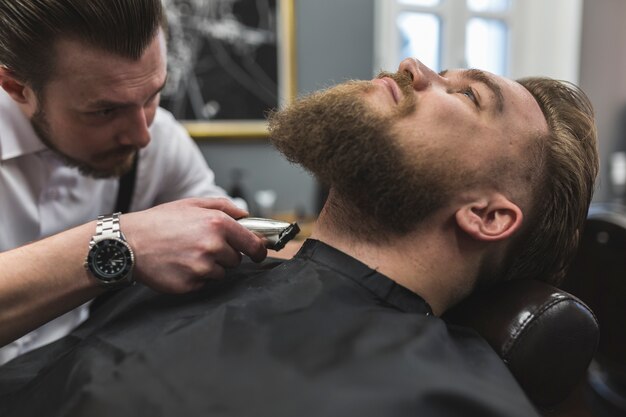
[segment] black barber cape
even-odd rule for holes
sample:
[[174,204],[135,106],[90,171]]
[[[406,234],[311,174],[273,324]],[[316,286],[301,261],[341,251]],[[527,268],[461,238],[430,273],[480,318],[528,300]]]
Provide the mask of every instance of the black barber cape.
[[356,260],[320,242],[309,239],[294,259],[286,262],[244,263],[225,279],[209,283],[203,291],[181,296],[157,294],[140,285],[125,289],[99,307],[88,321],[62,340],[23,355],[0,368],[0,416],[26,417],[31,416],[231,416],[252,417],[353,416],[357,417],[428,416],[537,416],[535,411],[499,357],[473,330],[449,326],[433,315],[423,299]]

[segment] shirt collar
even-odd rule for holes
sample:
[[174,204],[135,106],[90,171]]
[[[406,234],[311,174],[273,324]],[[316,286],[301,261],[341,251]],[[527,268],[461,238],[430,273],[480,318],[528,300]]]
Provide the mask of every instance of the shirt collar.
[[304,242],[296,257],[308,259],[332,269],[356,282],[370,291],[385,302],[404,312],[409,312],[432,315],[432,309],[422,297],[376,271],[354,258],[320,241],[309,239]]
[[0,161],[3,161],[47,149],[35,132],[30,122],[10,96],[0,87]]

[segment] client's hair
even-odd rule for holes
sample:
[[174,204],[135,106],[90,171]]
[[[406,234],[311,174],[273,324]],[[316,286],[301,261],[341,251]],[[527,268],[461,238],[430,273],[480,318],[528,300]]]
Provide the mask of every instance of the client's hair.
[[599,166],[597,147],[597,136],[592,105],[583,91],[571,83],[540,77],[532,77],[518,80],[536,99],[547,121],[549,132],[547,136],[538,138],[532,157],[536,162],[538,171],[542,173],[532,192],[532,209],[522,235],[515,240],[509,252],[509,262],[505,272],[505,279],[536,278],[557,285],[565,275],[567,267],[575,254],[586,218],[594,189],[594,185]]

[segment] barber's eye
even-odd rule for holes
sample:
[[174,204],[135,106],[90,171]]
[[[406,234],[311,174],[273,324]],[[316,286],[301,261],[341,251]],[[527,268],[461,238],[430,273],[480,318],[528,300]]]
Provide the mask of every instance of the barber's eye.
[[106,108],[108,109],[103,109],[96,111],[91,112],[92,115],[98,117],[109,117],[114,114],[114,113],[116,109],[114,108]]

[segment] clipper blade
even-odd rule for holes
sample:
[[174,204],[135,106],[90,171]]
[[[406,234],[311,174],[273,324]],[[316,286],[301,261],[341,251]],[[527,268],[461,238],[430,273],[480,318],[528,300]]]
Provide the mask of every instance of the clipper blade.
[[278,251],[284,248],[285,244],[295,237],[300,232],[300,228],[296,222],[292,223],[285,222],[271,219],[251,217],[239,219],[238,222],[249,230],[258,234],[266,238],[268,242],[267,248]]

